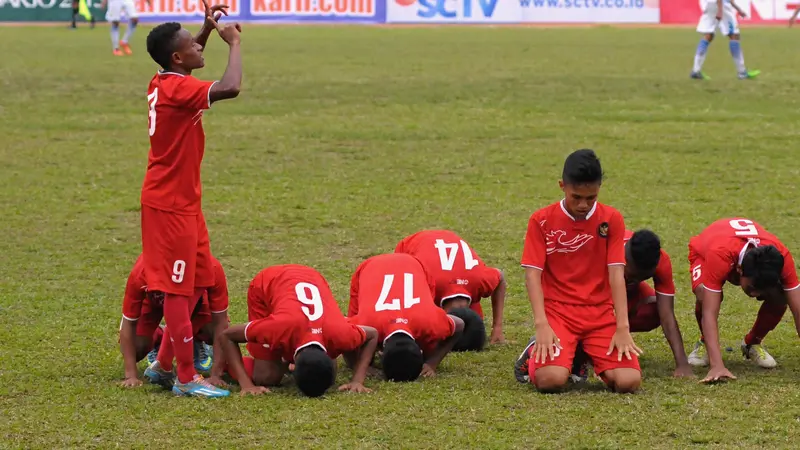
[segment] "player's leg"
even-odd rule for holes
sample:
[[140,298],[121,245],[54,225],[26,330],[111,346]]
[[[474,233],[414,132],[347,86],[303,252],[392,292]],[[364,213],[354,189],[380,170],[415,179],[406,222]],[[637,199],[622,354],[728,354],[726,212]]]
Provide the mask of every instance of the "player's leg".
[[710,78],[702,73],[702,69],[707,53],[710,44],[713,40],[716,27],[716,3],[707,5],[700,18],[696,30],[701,36],[700,40],[696,49],[691,76],[691,78],[704,80]]
[[79,11],[79,1],[77,0],[73,0],[72,3],[71,28],[76,29],[77,27],[76,22]]
[[129,19],[128,26],[121,42],[121,47],[124,52],[129,55],[133,53],[129,45],[130,39],[138,24],[138,13],[132,0],[124,0],[123,5],[126,15]]
[[589,330],[583,337],[582,341],[584,349],[593,362],[595,371],[611,390],[618,393],[632,393],[639,389],[642,380],[638,357],[632,354],[630,360],[623,355],[620,362],[617,349],[613,350],[611,354],[607,354],[611,341],[616,330],[616,321],[613,310],[610,306],[595,307],[596,313],[591,315],[596,328]]
[[628,292],[628,301],[629,323],[631,332],[645,332],[653,330],[660,326],[660,318],[658,312],[656,301],[656,291],[646,283],[642,282],[637,286]]
[[120,21],[112,21],[111,24],[110,30],[113,53],[116,56],[120,56],[124,53],[120,50],[120,43],[119,45],[120,38],[119,33]]
[[122,11],[122,5],[120,0],[109,0],[107,5],[106,20],[111,23],[110,31],[113,53],[116,56],[120,56],[123,54],[119,47],[119,28]]
[[745,358],[749,359],[762,368],[773,368],[777,366],[775,359],[765,350],[761,343],[765,336],[778,326],[788,307],[784,299],[782,298],[785,294],[781,291],[776,298],[770,298],[762,303],[755,322],[751,330],[745,337],[741,345],[742,352]]
[[729,37],[729,50],[737,71],[737,75],[739,79],[748,79],[755,78],[761,71],[748,71],[746,67],[740,41],[740,32],[737,19],[735,14],[726,12],[719,24],[720,29]]
[[561,313],[553,312],[553,307],[547,308],[547,316],[550,326],[560,343],[561,349],[556,349],[554,358],[548,358],[544,361],[536,361],[530,352],[534,346],[529,347],[529,355],[532,359],[528,362],[530,382],[541,392],[552,393],[561,391],[569,383],[570,373],[578,342],[577,336],[566,326],[565,322],[571,320],[574,310],[568,305],[559,304],[566,310]]

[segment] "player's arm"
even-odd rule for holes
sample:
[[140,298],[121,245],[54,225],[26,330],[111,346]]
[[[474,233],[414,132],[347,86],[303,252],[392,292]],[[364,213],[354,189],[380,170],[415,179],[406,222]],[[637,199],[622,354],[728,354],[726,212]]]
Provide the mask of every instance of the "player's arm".
[[710,368],[709,375],[702,381],[718,381],[722,376],[712,376],[712,373],[726,371],[722,357],[719,339],[718,324],[718,318],[722,300],[722,293],[704,288],[701,288],[702,296],[702,319],[701,326],[707,352],[709,357]]
[[506,295],[507,285],[503,272],[496,268],[500,273],[500,282],[491,295],[492,311],[492,330],[490,338],[490,344],[499,343],[504,342],[503,323],[504,304]]
[[377,340],[378,334],[375,328],[364,326],[359,326],[366,333],[366,340],[359,348],[352,352],[345,353],[343,356],[348,366],[352,368],[353,372],[353,377],[349,383],[340,387],[339,391],[364,392],[370,392],[370,390],[364,387],[363,384],[369,367],[377,348]]
[[444,358],[452,349],[463,333],[464,327],[464,322],[459,317],[448,315],[448,316],[454,323],[454,331],[452,335],[446,339],[440,342],[431,354],[429,355],[424,364],[422,372],[422,376],[431,376],[435,375],[435,370]]
[[628,360],[632,359],[631,353],[638,356],[643,352],[635,344],[631,335],[628,314],[626,285],[624,276],[625,262],[625,246],[624,242],[625,228],[624,220],[619,212],[615,211],[610,218],[609,222],[607,240],[607,252],[606,261],[613,305],[614,307],[617,325],[616,330],[611,340],[607,355],[611,355],[616,347],[618,355],[618,361],[622,360],[623,354]]
[[132,387],[141,385],[142,383],[138,376],[135,341],[137,321],[129,319],[123,316],[120,329],[120,348],[123,358],[124,370],[125,378],[122,384],[126,387]]
[[535,214],[530,217],[526,233],[521,264],[525,269],[526,290],[534,318],[536,340],[532,352],[535,361],[545,361],[548,356],[553,360],[556,355],[557,350],[561,347],[557,337],[550,326],[546,316],[543,290],[542,285],[542,275],[546,262],[546,240],[540,223]]
[[218,386],[224,383],[221,378],[225,370],[225,348],[223,347],[221,338],[228,326],[229,322],[228,310],[216,313],[212,312],[213,342],[213,362],[211,370],[211,375],[209,382]]
[[742,18],[746,18],[747,16],[747,14],[736,4],[734,0],[730,0],[730,2],[731,6],[735,9]]
[[254,394],[269,392],[269,389],[259,386],[255,386],[253,382],[248,375],[245,369],[239,344],[247,342],[246,333],[247,324],[239,324],[228,327],[220,336],[220,339],[223,349],[228,370],[238,382],[241,388],[241,394],[245,395],[249,393]]
[[240,28],[238,24],[228,24],[224,28],[214,21],[214,25],[222,38],[229,46],[229,55],[227,67],[221,79],[212,85],[209,91],[209,101],[213,103],[220,100],[234,98],[238,96],[241,88],[242,76],[242,63],[240,47]]
[[800,288],[790,290],[786,291],[786,297],[788,306],[792,314],[798,336],[800,336]]
[[656,293],[656,303],[662,330],[673,354],[676,366],[675,376],[692,376],[691,366],[689,366],[687,356],[685,352],[682,336],[679,327],[674,310],[674,296]]

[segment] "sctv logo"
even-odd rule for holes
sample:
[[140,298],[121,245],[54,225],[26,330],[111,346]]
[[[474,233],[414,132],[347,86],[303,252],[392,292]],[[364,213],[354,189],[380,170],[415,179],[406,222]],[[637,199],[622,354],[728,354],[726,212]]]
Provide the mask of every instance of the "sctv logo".
[[494,13],[498,0],[394,0],[398,5],[408,7],[418,5],[417,17],[426,18],[434,18],[438,16],[443,18],[454,19],[459,17],[466,18],[472,18],[474,14],[481,14],[485,18],[490,18]]

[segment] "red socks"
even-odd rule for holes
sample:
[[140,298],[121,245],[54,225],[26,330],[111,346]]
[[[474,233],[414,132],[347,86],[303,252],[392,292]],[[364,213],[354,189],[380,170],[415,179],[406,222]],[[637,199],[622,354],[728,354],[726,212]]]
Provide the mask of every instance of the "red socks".
[[158,360],[164,370],[171,371],[173,355],[177,362],[177,375],[180,383],[190,383],[196,374],[193,361],[193,333],[190,312],[195,306],[189,297],[170,294],[166,294],[164,301],[164,318],[167,325],[159,352]]
[[788,305],[784,304],[768,302],[764,301],[760,308],[755,322],[751,330],[745,338],[745,345],[756,345],[760,344],[764,337],[778,325],[786,311]]

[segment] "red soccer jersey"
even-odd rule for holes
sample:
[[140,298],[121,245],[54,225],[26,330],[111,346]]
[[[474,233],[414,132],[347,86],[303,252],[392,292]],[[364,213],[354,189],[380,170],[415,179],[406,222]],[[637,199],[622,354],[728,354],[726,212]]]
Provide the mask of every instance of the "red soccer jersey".
[[545,300],[574,304],[591,305],[611,302],[611,292],[607,265],[625,265],[624,235],[625,227],[622,215],[612,207],[597,202],[584,220],[575,220],[567,211],[562,201],[533,212],[529,222],[521,262],[522,266],[542,270],[542,287]]
[[[147,299],[147,283],[144,274],[144,264],[142,255],[140,255],[135,262],[127,281],[123,301],[123,318],[132,321],[138,320],[141,314],[143,304]],[[164,305],[158,305],[159,309]]]
[[440,306],[444,300],[459,296],[467,296],[471,302],[479,302],[481,298],[490,297],[501,281],[502,277],[501,272],[497,269],[486,266],[477,254],[455,232],[444,230],[430,230],[416,233],[403,239],[396,247],[395,253],[407,253],[418,259],[423,265],[425,271],[433,276],[435,283],[435,303]]
[[[672,264],[669,256],[663,248],[660,250],[660,258],[653,277],[654,288],[657,294],[672,296],[675,296],[675,288],[674,284]],[[634,233],[632,230],[626,230],[624,240],[626,242],[630,240]]]
[[215,275],[215,280],[214,285],[208,288],[204,294],[205,299],[208,303],[212,313],[222,313],[228,310],[229,304],[229,296],[226,277],[224,270],[221,264],[213,255],[211,258],[212,267]]
[[361,346],[366,339],[366,333],[359,327],[348,322],[341,312],[326,281],[321,274],[312,268],[300,265],[278,265],[262,270],[251,283],[248,292],[248,311],[249,321],[245,333],[248,342],[262,345],[271,356],[271,360],[284,360],[292,363],[297,351],[311,344],[321,345],[333,359],[342,353],[352,351]]
[[200,169],[205,147],[205,137],[201,121],[204,110],[210,108],[210,89],[214,82],[201,81],[193,77],[170,72],[158,72],[149,83],[148,91],[150,148],[147,169],[142,189],[141,203],[156,209],[183,214],[198,214],[201,209],[201,192]]
[[763,227],[749,219],[739,218],[728,218],[717,220],[689,241],[690,253],[696,255],[702,259],[702,281],[705,288],[720,293],[725,282],[741,263],[747,249],[753,246],[774,245],[784,257],[784,265],[781,277],[781,282],[785,290],[792,290],[800,287],[793,258],[789,251],[776,236],[766,231]]
[[351,294],[348,315],[352,323],[373,327],[378,331],[378,339],[382,342],[394,333],[401,332],[407,334],[416,340],[421,349],[426,353],[431,351],[442,341],[453,335],[455,331],[455,322],[442,310],[433,303],[433,279],[427,275],[421,263],[411,255],[399,253],[374,256],[364,261],[357,269],[351,280]]

